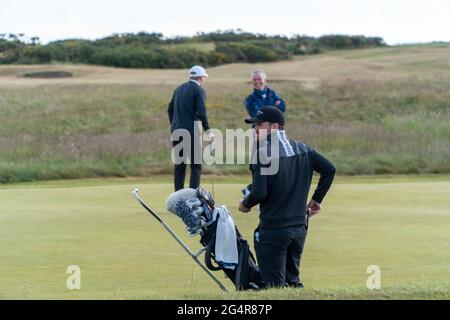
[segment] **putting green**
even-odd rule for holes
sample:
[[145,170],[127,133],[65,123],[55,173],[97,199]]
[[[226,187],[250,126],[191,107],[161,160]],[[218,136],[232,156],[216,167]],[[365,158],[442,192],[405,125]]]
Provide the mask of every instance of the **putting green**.
[[[198,237],[189,238],[180,220],[166,212],[164,202],[173,186],[160,178],[157,183],[148,183],[146,179],[68,181],[51,183],[10,185],[0,187],[0,299],[52,299],[207,298],[394,298],[402,297],[423,298],[449,298],[450,260],[450,176],[446,176],[370,177],[338,177],[325,201],[322,213],[312,219],[302,263],[302,279],[308,290],[272,290],[261,293],[236,293],[222,294],[216,285],[185,253],[156,220],[150,217],[133,199],[130,192],[133,187],[139,187],[141,195],[193,248],[198,248]],[[216,202],[229,207],[241,232],[251,242],[252,231],[258,222],[257,210],[247,215],[238,213],[236,207],[245,178],[223,178],[215,184]],[[66,270],[69,265],[78,265],[81,269],[81,290],[67,290],[66,285],[67,275]],[[366,288],[368,265],[380,266],[382,289],[371,291]],[[231,290],[231,281],[216,273]]]

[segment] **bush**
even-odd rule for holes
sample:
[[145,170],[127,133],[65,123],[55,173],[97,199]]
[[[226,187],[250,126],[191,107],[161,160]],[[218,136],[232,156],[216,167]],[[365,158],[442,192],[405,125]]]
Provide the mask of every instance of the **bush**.
[[264,49],[258,46],[253,44],[241,43],[218,43],[216,46],[216,52],[220,54],[224,57],[230,61],[237,62],[255,62],[274,61],[279,60],[279,57],[275,51],[268,49]]
[[318,42],[321,46],[334,49],[339,49],[358,48],[372,46],[380,46],[385,44],[382,38],[378,37],[351,36],[337,35],[327,35],[319,38]]
[[50,63],[53,59],[53,52],[52,47],[40,45],[35,46],[29,46],[24,48],[20,57],[16,63],[31,64],[43,64]]
[[147,49],[138,48],[130,47],[117,47],[115,48],[100,48],[96,49],[91,58],[89,62],[93,64],[105,65],[110,66],[128,68],[158,68],[158,57],[153,50]]
[[[196,64],[207,66],[236,62],[268,62],[288,59],[295,54],[299,55],[316,54],[323,50],[357,48],[385,45],[382,38],[374,37],[335,35],[328,35],[317,38],[299,35],[289,38],[277,35],[269,36],[262,34],[254,34],[237,30],[227,30],[208,33],[200,33],[192,37],[177,37],[170,39],[164,39],[162,34],[141,32],[136,34],[129,33],[117,34],[94,41],[75,39],[57,41],[44,45],[37,45],[35,41],[28,43],[23,42],[24,37],[11,35],[6,38],[0,38],[0,64],[22,63],[29,64],[49,63],[55,61],[77,63],[84,63],[129,68],[186,68]],[[205,43],[215,43],[215,49],[211,51],[201,51],[184,44],[196,44]]]
[[[185,48],[175,48],[171,49],[168,49],[163,53],[173,57],[171,58],[176,60],[180,68],[187,68],[193,65],[204,65],[206,66],[210,64],[211,59],[210,54],[198,50]],[[168,65],[169,68],[174,66]]]
[[53,50],[53,60],[58,61],[68,62],[83,63],[89,63],[91,60],[96,48],[89,41],[81,40],[72,40],[50,44]]

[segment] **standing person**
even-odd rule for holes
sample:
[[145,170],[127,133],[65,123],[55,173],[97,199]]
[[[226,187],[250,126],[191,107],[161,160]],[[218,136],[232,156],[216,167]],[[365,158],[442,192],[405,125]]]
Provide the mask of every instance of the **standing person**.
[[[257,113],[262,107],[267,106],[274,106],[280,109],[284,113],[286,110],[286,106],[285,102],[281,99],[273,89],[269,88],[266,84],[267,77],[264,71],[260,69],[252,71],[252,80],[254,88],[253,92],[245,99],[244,104],[245,108],[247,112],[250,117],[255,117]],[[246,196],[250,192],[251,188],[251,184],[242,189],[242,193]]]
[[[178,164],[174,164],[174,186],[176,191],[184,188],[186,169],[186,163],[190,162],[191,175],[190,176],[190,188],[197,188],[200,184],[201,172],[202,168],[201,163],[197,163],[193,159],[201,160],[201,147],[195,142],[199,137],[194,136],[195,121],[200,121],[204,131],[209,130],[208,118],[206,108],[206,96],[205,91],[202,86],[208,76],[204,68],[200,66],[193,66],[189,72],[189,80],[177,87],[168,106],[168,114],[171,127],[171,133],[178,129],[184,129],[188,131],[190,135],[190,151],[182,150],[179,155],[182,157],[182,162]],[[182,142],[183,136],[172,142],[173,147]],[[209,136],[211,140],[214,138],[212,132]]]
[[[287,286],[298,287],[303,287],[299,277],[300,261],[307,233],[308,217],[317,214],[321,209],[321,204],[332,183],[335,173],[335,168],[332,163],[305,143],[287,139],[284,129],[285,120],[282,112],[277,107],[263,107],[254,118],[244,120],[255,125],[256,136],[260,140],[260,144],[271,148],[264,154],[268,154],[270,162],[258,160],[252,167],[253,180],[251,193],[239,202],[239,211],[246,213],[255,205],[260,204],[259,225],[254,234],[254,244],[258,262],[263,277],[268,286],[281,287]],[[317,187],[308,205],[307,200],[314,170],[321,174]],[[278,168],[272,175],[265,175],[264,169],[276,160]],[[279,153],[274,152],[274,146],[278,146]]]
[[252,80],[254,88],[253,92],[245,99],[244,104],[246,110],[250,117],[255,117],[257,112],[264,106],[274,106],[278,108],[283,112],[287,111],[286,110],[286,105],[284,101],[280,98],[274,90],[270,88],[266,85],[266,81],[267,77],[264,71],[260,69],[258,69],[252,72]]

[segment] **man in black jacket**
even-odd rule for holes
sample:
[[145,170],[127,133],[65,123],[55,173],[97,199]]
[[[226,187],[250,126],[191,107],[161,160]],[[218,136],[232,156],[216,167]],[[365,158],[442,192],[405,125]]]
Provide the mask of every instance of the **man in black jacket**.
[[[190,163],[191,172],[190,181],[190,188],[197,188],[200,182],[202,166],[200,138],[200,131],[194,129],[198,122],[201,122],[202,126],[205,131],[209,130],[208,118],[205,104],[206,102],[206,95],[202,85],[208,76],[204,68],[200,66],[195,66],[190,69],[189,73],[190,79],[176,88],[168,107],[168,112],[171,128],[172,140],[172,144],[174,148],[187,137],[174,134],[175,130],[184,129],[189,135],[190,143],[188,148],[183,148],[175,157],[179,156],[182,161],[174,164],[174,186],[176,191],[184,188],[184,184],[186,171],[186,163]],[[211,133],[209,136],[211,140],[215,137]]]
[[[253,206],[260,204],[260,223],[254,234],[254,243],[258,262],[262,275],[268,286],[281,287],[288,286],[303,287],[299,277],[300,260],[306,238],[308,218],[318,213],[321,209],[321,203],[332,183],[335,173],[335,169],[331,162],[314,150],[308,145],[302,142],[287,139],[284,129],[285,120],[281,111],[274,107],[263,107],[254,118],[246,119],[246,122],[254,124],[257,137],[263,147],[256,153],[251,166],[253,179],[251,192],[239,203],[239,210],[244,213],[249,212]],[[314,170],[320,174],[318,185],[309,203],[306,204]],[[277,163],[276,172],[269,168]],[[261,141],[267,141],[262,145]]]

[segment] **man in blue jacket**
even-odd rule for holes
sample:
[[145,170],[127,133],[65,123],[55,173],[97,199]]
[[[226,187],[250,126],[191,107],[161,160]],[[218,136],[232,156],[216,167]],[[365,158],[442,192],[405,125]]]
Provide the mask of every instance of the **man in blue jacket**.
[[[264,71],[260,69],[252,71],[252,80],[254,88],[253,92],[244,100],[244,105],[249,116],[254,118],[259,110],[266,106],[274,106],[284,113],[286,110],[286,105],[284,101],[280,98],[274,90],[266,86],[266,81],[267,77]],[[251,184],[242,190],[243,194],[246,195],[251,191]]]
[[285,102],[280,98],[274,90],[266,86],[266,75],[263,70],[258,69],[252,72],[252,80],[254,88],[253,92],[245,99],[244,104],[246,110],[250,117],[255,117],[257,112],[264,106],[274,106],[278,108],[283,112],[285,112],[286,108]]

